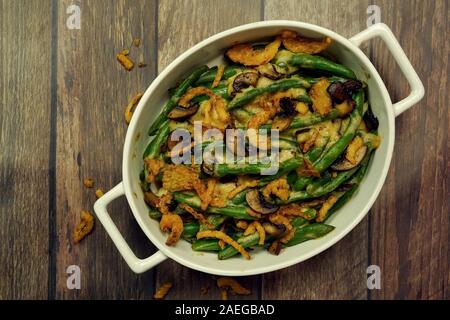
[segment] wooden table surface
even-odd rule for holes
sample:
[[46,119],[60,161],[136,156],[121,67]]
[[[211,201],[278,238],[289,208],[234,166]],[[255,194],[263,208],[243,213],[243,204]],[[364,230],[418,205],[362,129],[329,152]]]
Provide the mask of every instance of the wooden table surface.
[[[1,96],[0,135],[0,298],[73,299],[151,299],[156,286],[168,280],[176,284],[167,299],[191,298],[206,299],[219,297],[213,277],[187,268],[168,260],[145,274],[135,275],[126,265],[103,228],[98,224],[94,232],[79,245],[72,245],[71,236],[82,209],[93,210],[94,192],[83,187],[82,178],[93,177],[96,185],[108,190],[121,181],[121,163],[123,143],[127,128],[123,118],[124,106],[135,93],[145,90],[158,73],[176,57],[194,44],[220,31],[249,22],[274,19],[289,19],[315,23],[349,37],[366,28],[368,5],[379,5],[382,21],[391,27],[425,85],[425,99],[396,119],[396,145],[389,173],[381,194],[367,217],[348,235],[336,245],[310,260],[276,272],[241,279],[252,291],[252,299],[450,299],[449,236],[449,83],[449,0],[339,0],[255,0],[162,0],[156,1],[134,0],[0,0],[0,90]],[[408,86],[384,45],[377,40],[364,45],[364,50],[377,68],[387,85],[394,102],[408,94]],[[155,250],[135,221],[124,198],[111,205],[113,219],[139,256],[144,257]],[[123,48],[128,47],[134,37],[142,38],[142,47],[132,53],[148,64],[146,68],[125,72],[116,61],[114,56]],[[366,267],[377,264],[381,269],[381,290],[368,290]],[[66,268],[77,264],[81,269],[81,290],[68,290]],[[81,30],[71,30],[66,25],[68,7],[76,3],[81,9]],[[210,286],[208,296],[200,296],[201,286]]]

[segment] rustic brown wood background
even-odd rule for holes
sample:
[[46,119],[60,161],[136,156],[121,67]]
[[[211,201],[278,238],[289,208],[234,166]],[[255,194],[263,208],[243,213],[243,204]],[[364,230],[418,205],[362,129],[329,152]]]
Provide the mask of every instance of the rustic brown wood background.
[[[339,0],[254,0],[165,0],[155,1],[133,0],[0,0],[0,142],[0,298],[67,299],[150,299],[159,283],[170,280],[176,283],[168,298],[219,298],[212,276],[193,271],[168,260],[144,275],[135,275],[128,268],[101,226],[80,245],[72,246],[70,238],[81,209],[92,209],[95,194],[81,185],[84,177],[93,177],[97,186],[107,190],[120,182],[122,146],[127,128],[123,120],[123,107],[136,92],[143,91],[166,65],[189,47],[215,33],[238,25],[261,20],[278,19],[300,20],[321,25],[349,37],[366,28],[367,6],[375,4],[381,8],[381,20],[391,27],[422,79],[426,89],[426,96],[419,104],[396,119],[396,148],[388,177],[381,194],[370,213],[351,233],[336,245],[313,259],[289,268],[261,276],[247,277],[242,281],[253,290],[250,298],[269,299],[450,299],[449,174],[449,41],[448,0]],[[365,44],[364,49],[386,82],[394,101],[406,96],[408,88],[392,58],[380,41]],[[135,222],[125,200],[121,199],[112,204],[113,218],[137,254],[143,257],[155,250]],[[115,62],[115,53],[129,45],[134,37],[142,38],[142,47],[131,54],[148,63],[147,67],[127,73]],[[366,267],[373,264],[381,267],[381,290],[367,290]],[[77,3],[81,9],[81,30],[70,30],[66,27],[67,7]],[[81,290],[68,290],[66,268],[70,265],[79,265],[82,272]],[[200,296],[201,286],[210,286],[208,296]]]

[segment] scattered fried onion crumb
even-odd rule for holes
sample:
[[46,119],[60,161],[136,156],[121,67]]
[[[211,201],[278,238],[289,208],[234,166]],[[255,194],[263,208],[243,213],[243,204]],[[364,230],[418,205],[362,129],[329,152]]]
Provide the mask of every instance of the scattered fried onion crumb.
[[170,231],[170,233],[166,241],[166,244],[170,246],[176,244],[178,240],[179,240],[183,231],[183,222],[180,216],[176,214],[163,214],[160,221],[160,227],[161,231],[165,232]]
[[127,106],[124,113],[126,122],[128,125],[131,121],[131,119],[133,115],[133,109],[139,102],[143,95],[142,93],[138,93],[133,97]]
[[231,290],[234,294],[241,295],[250,295],[251,291],[248,289],[244,287],[236,280],[232,278],[228,277],[221,277],[217,279],[217,286],[221,289],[231,289]]
[[244,236],[247,236],[254,233],[254,232],[258,232],[259,236],[259,240],[258,244],[260,245],[264,245],[266,234],[264,229],[260,223],[259,221],[253,221],[252,223],[248,225],[244,232]]
[[250,256],[248,252],[237,242],[223,232],[221,231],[213,231],[210,230],[206,231],[201,231],[197,233],[197,239],[208,238],[215,238],[223,240],[224,242],[229,244],[233,247],[247,259],[250,259]]
[[133,45],[136,47],[139,47],[141,43],[141,39],[137,38],[136,37],[133,41]]
[[83,210],[80,216],[81,220],[79,224],[77,226],[73,234],[73,241],[74,243],[78,243],[85,238],[88,234],[92,232],[94,225],[94,221],[95,223],[94,217],[90,212]]
[[282,41],[285,48],[292,52],[297,53],[318,54],[324,50],[332,43],[332,39],[329,37],[320,40],[318,39],[313,39],[299,36],[296,32],[288,30],[284,30],[281,34]]
[[221,300],[228,300],[228,294],[227,290],[221,290],[220,294],[221,298]]
[[289,190],[290,188],[286,178],[280,178],[271,182],[264,188],[262,192],[263,196],[267,199],[269,199],[271,194],[275,195],[276,196],[282,200],[285,201],[289,198]]
[[138,63],[138,67],[141,68],[143,68],[147,66],[148,65],[144,62],[142,61]]
[[322,78],[316,83],[311,87],[309,94],[313,103],[313,107],[314,111],[318,112],[322,116],[328,114],[332,109],[332,101],[330,96],[327,90],[330,84],[326,78]]
[[294,230],[288,218],[282,215],[277,212],[277,213],[269,215],[269,221],[277,225],[283,225],[286,227],[287,233],[281,238],[278,240],[282,243],[287,243],[294,235]]
[[173,285],[171,282],[166,282],[162,284],[155,293],[154,295],[154,299],[156,300],[160,300],[164,299],[169,292]]
[[257,186],[259,181],[255,179],[250,179],[246,177],[242,176],[239,176],[238,179],[238,186],[231,191],[228,195],[229,200],[230,199],[233,199],[237,194],[248,188],[255,187]]
[[318,213],[318,215],[316,219],[317,222],[323,222],[325,219],[329,210],[337,201],[338,200],[336,196],[332,195],[324,202]]
[[185,210],[189,213],[203,225],[207,226],[210,229],[214,228],[214,226],[208,222],[204,215],[198,212],[194,209],[188,205],[184,203],[180,203],[179,206],[181,208]]
[[122,50],[116,57],[119,62],[127,71],[131,71],[132,70],[134,66],[134,62],[127,56],[129,54],[129,50],[125,49],[126,50]]
[[264,49],[260,50],[255,50],[251,44],[239,44],[235,45],[228,50],[226,54],[231,60],[237,63],[240,63],[246,66],[256,66],[263,65],[267,63],[273,59],[277,53],[279,48],[281,44],[281,38],[277,37],[274,41],[268,44]]
[[104,191],[102,189],[98,188],[97,190],[96,188],[95,195],[97,199],[101,198],[104,194]]
[[207,285],[203,286],[200,289],[200,294],[203,296],[207,295],[209,291],[209,286]]
[[83,181],[83,185],[87,188],[93,188],[94,184],[94,180],[91,178],[85,178]]

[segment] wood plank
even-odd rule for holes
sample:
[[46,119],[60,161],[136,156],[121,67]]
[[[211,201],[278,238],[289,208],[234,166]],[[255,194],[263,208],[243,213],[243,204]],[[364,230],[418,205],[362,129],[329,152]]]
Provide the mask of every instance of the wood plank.
[[[193,45],[213,34],[238,25],[260,20],[260,1],[231,0],[233,1],[188,0],[180,1],[166,0],[159,3],[158,27],[158,41],[159,45],[158,60],[158,70],[160,71],[180,54]],[[216,287],[213,277],[200,272],[195,272],[172,261],[167,261],[156,268],[156,282],[157,286],[166,281],[174,281],[174,286],[167,299],[219,299],[219,291]],[[243,284],[253,290],[250,298],[257,298],[259,293],[259,276],[241,279]],[[210,289],[208,294],[203,297],[200,293],[200,288],[207,285]],[[230,8],[239,8],[239,10],[230,10]],[[235,298],[230,295],[230,299]]]
[[[56,169],[57,173],[56,193],[57,197],[57,283],[56,298],[109,299],[135,299],[152,297],[153,275],[151,271],[138,276],[129,269],[103,228],[98,224],[95,231],[79,245],[72,245],[71,237],[73,230],[79,219],[80,210],[91,210],[95,200],[94,189],[84,189],[82,182],[85,177],[93,177],[95,185],[107,191],[121,181],[122,148],[127,127],[124,118],[124,108],[133,95],[146,89],[155,75],[155,1],[133,0],[96,0],[77,2],[81,9],[81,30],[71,30],[66,27],[66,8],[75,2],[71,0],[58,1],[58,36],[57,73],[58,93]],[[138,255],[142,257],[149,255],[154,249],[135,221],[124,197],[111,205],[110,212],[119,229]],[[130,72],[125,71],[116,60],[116,54],[121,50],[130,46],[133,38],[142,38],[141,48],[131,48],[130,56],[137,62],[143,57],[148,66],[142,69],[136,68]],[[78,265],[81,269],[81,290],[68,290],[66,286],[66,268],[70,265]]]
[[48,253],[49,173],[51,98],[51,35],[52,21],[50,0],[42,1],[35,0],[23,2],[13,1],[0,1],[0,24],[1,28],[0,47],[0,143],[1,147],[0,158],[0,236],[0,258],[1,264],[0,299],[47,299],[49,257]]
[[[294,266],[279,271],[264,275],[262,286],[262,299],[363,299],[367,298],[366,272],[368,257],[368,242],[367,238],[368,218],[366,217],[353,231],[337,244],[325,252],[314,258]],[[280,19],[297,20],[317,24],[335,31],[340,34],[349,37],[366,28],[366,14],[367,2],[355,0],[340,1],[338,5],[335,1],[301,1],[287,0],[283,1],[265,0],[265,20]]]
[[[448,80],[449,68],[448,54],[449,50],[448,35],[449,30],[448,17],[448,1],[388,1],[375,1],[381,9],[382,21],[389,25],[415,67],[425,86],[425,99],[396,119],[396,143],[393,160],[386,184],[372,211],[371,220],[371,263],[380,266],[382,273],[381,290],[371,291],[371,299],[449,299],[449,201],[449,162],[448,158],[449,144]],[[381,42],[377,41],[372,45],[373,51],[372,60],[387,84],[393,101],[399,100],[408,93],[408,87],[393,59]]]

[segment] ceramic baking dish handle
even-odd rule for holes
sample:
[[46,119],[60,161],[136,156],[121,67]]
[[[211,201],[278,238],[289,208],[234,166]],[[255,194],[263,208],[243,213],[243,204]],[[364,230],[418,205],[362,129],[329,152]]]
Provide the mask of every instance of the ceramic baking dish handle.
[[406,55],[392,32],[385,24],[380,23],[372,26],[351,38],[350,41],[357,46],[359,46],[364,42],[375,37],[379,37],[384,41],[404,75],[410,85],[411,91],[409,95],[404,99],[398,102],[393,105],[395,114],[397,116],[414,105],[419,101],[420,101],[424,94],[424,88],[421,81]]
[[139,259],[132,251],[112,220],[107,210],[108,203],[125,194],[123,184],[120,183],[96,201],[94,205],[94,209],[97,216],[126,262],[135,273],[142,273],[156,266],[167,258],[161,251],[158,251],[146,259]]

